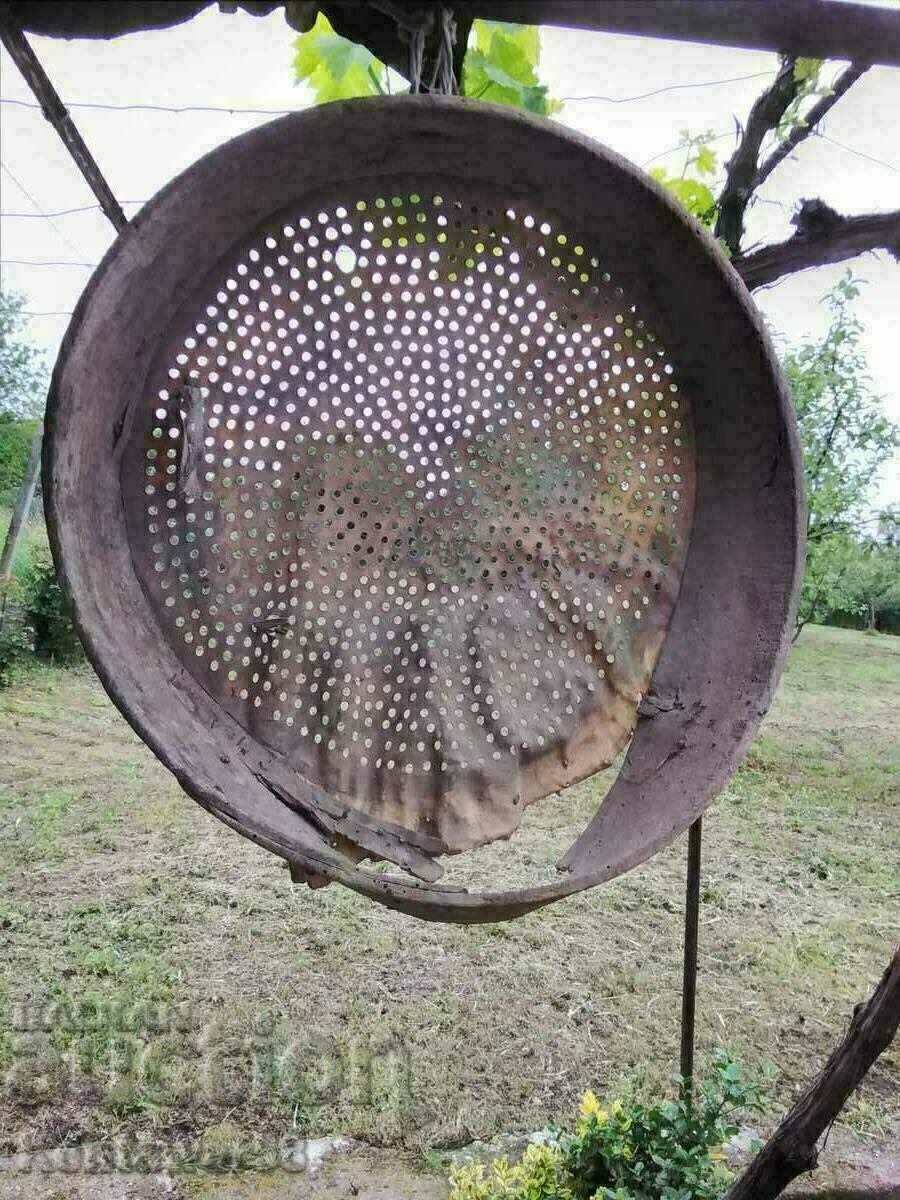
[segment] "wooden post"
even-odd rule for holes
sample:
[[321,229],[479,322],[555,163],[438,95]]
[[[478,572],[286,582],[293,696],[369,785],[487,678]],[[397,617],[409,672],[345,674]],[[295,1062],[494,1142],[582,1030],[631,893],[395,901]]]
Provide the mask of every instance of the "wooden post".
[[869,1001],[856,1009],[848,1031],[830,1057],[819,1077],[783,1120],[774,1134],[726,1196],[726,1200],[774,1200],[794,1178],[816,1167],[818,1160],[817,1141],[834,1121],[879,1055],[890,1045],[900,1026],[900,949],[898,945],[890,964]]
[[[624,0],[456,0],[452,7],[457,17],[565,27],[777,52],[802,57],[828,58],[900,66],[900,12],[860,3],[838,3],[828,0]],[[325,3],[325,9],[338,10],[338,3]]]
[[0,560],[0,629],[2,633],[7,603],[7,599],[17,548],[35,492],[41,463],[42,429],[34,435],[30,448],[25,473],[15,505]]
[[698,817],[689,830],[685,914],[680,1063],[683,1094],[689,1100],[694,1070],[695,1026],[699,933],[699,915],[702,837],[702,817]]

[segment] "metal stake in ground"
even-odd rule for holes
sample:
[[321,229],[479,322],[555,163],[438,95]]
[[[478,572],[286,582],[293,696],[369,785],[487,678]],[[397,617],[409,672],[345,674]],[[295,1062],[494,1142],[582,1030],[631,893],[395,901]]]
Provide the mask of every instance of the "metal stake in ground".
[[681,1028],[680,1070],[683,1095],[690,1100],[694,1070],[695,1024],[698,958],[700,885],[702,836],[702,817],[696,820],[689,829],[684,940],[683,982]]

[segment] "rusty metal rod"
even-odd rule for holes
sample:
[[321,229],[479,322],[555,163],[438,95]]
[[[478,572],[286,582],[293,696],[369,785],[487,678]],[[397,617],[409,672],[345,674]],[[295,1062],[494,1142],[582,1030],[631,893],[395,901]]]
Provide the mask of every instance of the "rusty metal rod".
[[21,30],[5,22],[0,28],[0,39],[19,69],[41,107],[43,114],[57,132],[100,204],[102,210],[118,232],[127,225],[127,218],[58,94]]
[[698,959],[702,831],[702,816],[689,826],[684,939],[683,981],[681,1027],[680,1068],[684,1095],[690,1098],[694,1070],[695,1026]]

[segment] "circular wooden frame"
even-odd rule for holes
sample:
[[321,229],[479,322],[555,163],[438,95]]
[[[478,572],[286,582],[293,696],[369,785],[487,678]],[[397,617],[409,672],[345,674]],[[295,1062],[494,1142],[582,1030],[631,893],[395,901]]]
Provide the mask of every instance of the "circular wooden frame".
[[[545,121],[491,106],[448,98],[406,97],[339,103],[284,118],[235,139],[195,164],[153,199],[116,241],[79,302],[56,366],[48,409],[44,483],[51,542],[88,654],[116,705],[194,799],[233,828],[288,860],[297,873],[313,881],[338,881],[388,905],[425,918],[470,922],[506,919],[611,878],[643,861],[679,834],[711,803],[734,769],[766,710],[788,646],[802,564],[802,467],[789,397],[761,321],[745,288],[718,248],[653,182],[611,152]],[[473,187],[535,197],[576,231],[602,236],[622,274],[664,314],[668,348],[693,399],[697,489],[693,525],[677,603],[623,768],[592,822],[560,862],[561,879],[549,885],[504,893],[476,894],[363,869],[272,784],[273,758],[189,673],[166,639],[134,569],[123,511],[121,460],[134,399],[141,396],[174,305],[248,233],[310,192],[388,182],[398,175],[471,182]],[[312,783],[301,781],[313,801],[327,802]]]

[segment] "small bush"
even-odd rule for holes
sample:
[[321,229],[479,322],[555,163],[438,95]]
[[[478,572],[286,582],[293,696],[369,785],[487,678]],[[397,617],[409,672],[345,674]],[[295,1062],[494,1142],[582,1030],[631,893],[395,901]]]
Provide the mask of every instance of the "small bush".
[[717,1052],[711,1078],[696,1090],[692,1105],[683,1096],[649,1105],[633,1097],[602,1106],[592,1092],[585,1093],[574,1131],[556,1131],[548,1144],[529,1146],[521,1163],[512,1167],[506,1159],[498,1159],[486,1168],[480,1164],[452,1169],[450,1200],[722,1200],[732,1176],[725,1163],[723,1143],[737,1132],[734,1116],[740,1111],[762,1111],[761,1089],[745,1081],[740,1068],[725,1052]]
[[22,603],[27,625],[33,632],[33,651],[36,656],[63,666],[80,662],[84,656],[82,646],[73,624],[70,609],[58,581],[52,561],[39,557],[30,564],[21,577]]
[[32,656],[33,652],[32,634],[25,621],[20,608],[7,602],[0,631],[0,689],[10,687]]
[[0,503],[12,505],[24,477],[33,439],[41,423],[36,420],[20,419],[5,411],[0,411]]
[[73,624],[70,610],[57,580],[43,530],[22,538],[15,564],[15,571],[5,598],[3,617],[0,629],[0,688],[7,688],[38,658],[62,666],[74,665],[83,659],[83,650]]

